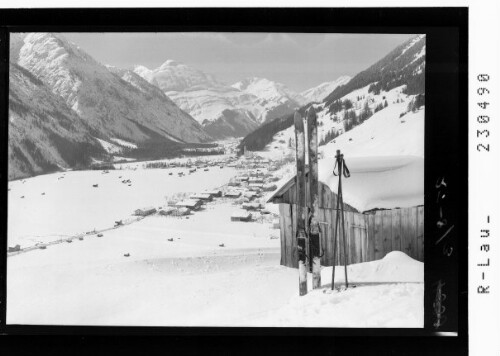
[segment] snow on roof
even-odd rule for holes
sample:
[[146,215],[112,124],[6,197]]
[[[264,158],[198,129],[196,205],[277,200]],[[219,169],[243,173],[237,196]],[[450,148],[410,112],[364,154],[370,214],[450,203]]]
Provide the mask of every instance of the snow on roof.
[[[424,158],[416,156],[370,156],[368,157],[345,157],[346,163],[351,175],[349,178],[342,178],[342,183],[344,203],[348,204],[360,211],[365,211],[377,208],[386,209],[410,207],[424,204]],[[318,180],[329,187],[332,192],[337,193],[338,187],[338,177],[333,175],[332,171],[335,165],[335,158],[325,158],[318,161]],[[284,189],[295,177],[288,181],[284,182],[270,198],[282,194]]]
[[213,195],[222,193],[222,191],[217,189],[213,190],[208,190],[200,194],[209,194]]
[[[374,156],[370,157],[358,157],[346,158],[346,164],[351,174],[350,178],[342,178],[342,185],[344,202],[354,207],[360,211],[364,211],[376,208],[382,208],[389,209],[399,207],[410,207],[424,204],[424,159],[417,156]],[[333,192],[338,192],[338,178],[331,173],[335,164],[335,158],[322,159],[318,164],[319,180],[328,185]]]
[[250,213],[246,211],[240,210],[242,211],[236,211],[231,214],[231,217],[236,218],[247,218],[251,217],[251,213]]
[[195,193],[190,196],[190,198],[197,199],[206,199],[211,198],[211,194],[209,193]]
[[136,209],[136,211],[149,211],[156,210],[155,207],[151,206],[147,206],[149,207],[145,207]]
[[186,200],[181,201],[177,203],[176,202],[176,206],[183,207],[195,206],[199,204],[200,202],[199,200],[193,199],[188,199]]

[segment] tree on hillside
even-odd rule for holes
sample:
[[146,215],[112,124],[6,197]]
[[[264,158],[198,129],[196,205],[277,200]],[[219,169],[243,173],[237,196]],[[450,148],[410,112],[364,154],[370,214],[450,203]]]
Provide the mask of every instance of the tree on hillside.
[[358,118],[359,123],[361,123],[363,122],[373,115],[373,114],[370,108],[367,100],[365,103],[363,108],[359,116],[359,120]]
[[416,112],[421,106],[425,105],[425,96],[420,94],[419,94],[409,102],[407,109],[407,112]]
[[374,113],[376,113],[384,108],[384,105],[382,103],[378,103],[380,104],[377,104],[374,110]]
[[353,108],[353,104],[349,99],[345,99],[343,102],[343,107],[345,110],[349,110],[349,109]]
[[320,141],[319,146],[325,145],[340,135],[339,134],[336,129],[331,129],[330,131],[326,133],[322,140]]
[[342,110],[342,102],[340,100],[336,100],[330,105],[329,109],[332,114],[334,114]]

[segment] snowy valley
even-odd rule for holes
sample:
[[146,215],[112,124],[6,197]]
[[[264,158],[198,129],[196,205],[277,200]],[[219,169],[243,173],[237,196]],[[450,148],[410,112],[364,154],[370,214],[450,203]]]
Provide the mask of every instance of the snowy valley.
[[[194,326],[423,328],[424,319],[424,263],[396,250],[369,262],[353,263],[347,266],[353,288],[331,293],[332,268],[336,268],[336,283],[343,283],[344,266],[321,266],[322,287],[314,290],[310,273],[307,296],[298,296],[298,269],[283,266],[283,218],[279,206],[269,199],[296,175],[293,114],[297,109],[303,116],[312,107],[318,115],[319,178],[334,191],[338,180],[331,175],[337,150],[341,150],[352,173],[351,182],[344,199],[359,212],[423,205],[423,172],[425,112],[425,36],[417,36],[397,47],[381,60],[353,77],[344,76],[299,93],[269,79],[252,77],[230,85],[195,68],[169,59],[154,70],[138,64],[132,70],[103,65],[59,35],[30,34],[14,37],[10,71],[8,221],[7,291],[8,295],[7,324],[29,324],[124,326]],[[163,153],[176,147],[176,157],[150,157],[151,151]],[[408,197],[410,184],[417,193]]]

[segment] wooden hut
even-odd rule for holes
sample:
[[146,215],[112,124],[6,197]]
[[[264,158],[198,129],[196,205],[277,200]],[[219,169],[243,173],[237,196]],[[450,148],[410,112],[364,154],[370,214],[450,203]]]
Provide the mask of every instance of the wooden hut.
[[239,191],[229,191],[225,193],[224,196],[230,198],[238,198],[240,197],[242,193]]
[[[347,244],[347,263],[351,264],[381,259],[389,252],[396,250],[402,251],[416,260],[423,261],[424,225],[424,213],[423,158],[406,156],[392,157],[346,158],[347,165],[351,172],[351,178],[342,178]],[[320,238],[321,250],[324,254],[321,260],[322,265],[329,266],[333,265],[334,241],[334,231],[336,218],[337,190],[338,178],[331,173],[335,163],[335,159],[324,159],[319,161],[319,212],[321,232]],[[296,230],[297,222],[297,206],[295,176],[285,183],[269,198],[268,202],[279,204],[281,240],[281,264],[290,267],[298,267]],[[336,265],[344,264],[344,257],[337,238]]]
[[247,191],[243,193],[243,196],[248,199],[251,200],[252,200],[258,196],[257,192],[253,191]]
[[192,210],[186,207],[180,207],[172,211],[171,215],[176,216],[183,216],[190,215],[191,211]]
[[172,215],[176,208],[175,208],[171,206],[167,206],[159,212],[159,214],[165,216]]
[[152,207],[147,207],[143,208],[137,209],[135,211],[135,215],[138,216],[145,216],[150,215],[156,213],[156,208]]
[[265,184],[254,183],[252,183],[248,185],[248,190],[253,191],[261,191],[264,185]]
[[262,184],[264,183],[264,179],[259,177],[253,177],[249,178],[248,182],[251,184]]
[[213,199],[212,195],[207,193],[198,193],[196,194],[192,194],[190,197],[190,199],[205,201],[212,201]]
[[259,203],[243,203],[242,206],[243,209],[248,210],[258,210],[263,208],[263,205]]
[[21,248],[19,244],[17,244],[13,247],[8,247],[8,252],[16,252],[21,250]]
[[215,189],[217,190],[215,190],[205,191],[204,194],[209,194],[213,197],[220,197],[222,196],[222,192],[223,191]]
[[202,203],[202,201],[201,200],[193,199],[188,199],[176,203],[175,206],[178,208],[187,208],[191,210],[197,210],[201,207]]
[[252,216],[251,213],[244,211],[236,211],[238,212],[234,212],[231,216],[231,221],[238,221],[247,222],[251,221]]

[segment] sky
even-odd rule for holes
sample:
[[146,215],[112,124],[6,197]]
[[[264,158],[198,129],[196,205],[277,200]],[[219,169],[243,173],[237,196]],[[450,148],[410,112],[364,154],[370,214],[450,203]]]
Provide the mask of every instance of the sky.
[[124,68],[132,68],[137,64],[153,69],[170,59],[192,66],[214,76],[220,81],[232,84],[247,77],[261,77],[283,83],[291,89],[299,92],[345,75],[353,76],[376,62],[397,46],[415,35],[405,34],[342,34],[278,33],[219,33],[63,33],[66,38],[75,43],[101,63]]

